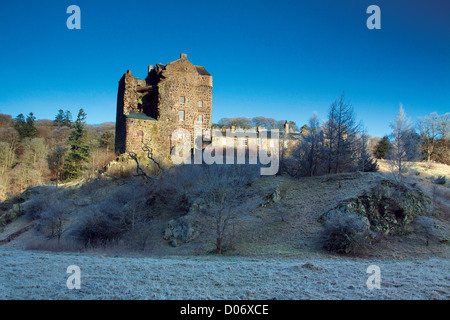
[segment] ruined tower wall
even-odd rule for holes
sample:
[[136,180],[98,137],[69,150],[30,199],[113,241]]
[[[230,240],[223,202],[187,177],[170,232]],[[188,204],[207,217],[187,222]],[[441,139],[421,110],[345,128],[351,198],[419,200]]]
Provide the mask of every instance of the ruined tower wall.
[[[170,62],[165,66],[159,65],[155,68],[150,68],[146,80],[136,79],[129,70],[119,81],[117,105],[116,130],[116,153],[134,152],[138,153],[142,152],[143,143],[149,143],[158,155],[168,156],[174,144],[171,140],[173,134],[176,129],[183,128],[189,131],[193,142],[194,122],[200,119],[200,115],[203,119],[203,129],[207,131],[211,126],[212,100],[212,77],[204,68],[195,66],[187,59],[186,55],[182,54],[180,59]],[[184,111],[184,120],[180,120],[180,111]]]
[[[162,73],[163,78],[158,85],[159,95],[160,131],[161,135],[168,141],[175,129],[183,128],[189,131],[193,141],[194,127],[194,121],[199,120],[199,116],[203,116],[203,129],[208,129],[211,125],[212,99],[212,76],[203,76],[198,73],[196,66],[186,59],[182,58],[168,64]],[[180,111],[184,111],[184,120],[180,120]],[[201,100],[201,106],[198,105]]]

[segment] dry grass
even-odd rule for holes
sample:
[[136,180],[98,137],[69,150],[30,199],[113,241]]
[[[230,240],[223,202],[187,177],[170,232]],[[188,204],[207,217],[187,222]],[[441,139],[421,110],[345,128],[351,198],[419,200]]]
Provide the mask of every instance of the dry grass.
[[[281,191],[281,205],[261,206],[247,212],[241,212],[240,217],[232,227],[236,236],[233,242],[235,250],[227,251],[225,255],[280,257],[294,256],[299,258],[320,257],[329,257],[331,254],[322,249],[319,236],[324,226],[317,220],[322,214],[336,207],[342,200],[353,197],[377,185],[379,181],[386,178],[386,174],[381,172],[376,173],[350,173],[297,179],[286,176],[263,176],[250,187],[263,198],[278,185]],[[169,255],[186,256],[210,254],[215,246],[215,236],[214,221],[211,217],[199,214],[194,222],[201,235],[193,241],[174,248],[162,236],[169,220],[176,218],[181,214],[157,203],[152,209],[153,217],[149,232],[150,236],[145,254],[156,256],[164,256]],[[438,256],[448,256],[448,246],[440,243],[434,243],[427,247],[423,245],[423,239],[411,233],[407,236],[382,238],[367,251],[369,256],[382,259],[411,259]],[[437,185],[423,174],[409,178],[431,195],[432,187],[436,186],[436,203],[439,214],[436,218],[445,230],[450,230],[450,204],[449,189],[445,186]],[[72,195],[74,203],[83,197],[95,203],[110,197],[119,184],[118,179],[111,182],[78,191]],[[23,248],[25,243],[36,236],[32,229],[7,245],[8,247]],[[15,224],[19,227],[21,222],[17,221],[0,232],[0,239],[16,229]],[[440,166],[433,169],[433,174],[442,174],[449,171],[448,166]],[[283,210],[282,216],[279,210]]]

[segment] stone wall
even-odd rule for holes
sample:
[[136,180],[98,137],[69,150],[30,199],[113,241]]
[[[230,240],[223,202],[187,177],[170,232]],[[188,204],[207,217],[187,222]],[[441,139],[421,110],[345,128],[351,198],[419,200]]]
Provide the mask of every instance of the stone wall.
[[[119,81],[116,124],[116,153],[121,154],[130,151],[137,152],[141,150],[143,141],[151,141],[157,151],[164,156],[169,155],[172,147],[171,136],[176,129],[182,128],[188,130],[193,142],[194,122],[203,116],[203,129],[207,130],[211,127],[212,101],[212,77],[204,68],[195,66],[188,60],[186,54],[181,54],[181,58],[165,65],[157,65],[149,68],[149,73],[145,80],[135,78],[129,70]],[[184,120],[180,120],[180,111],[184,111]],[[179,100],[182,96],[184,101]]]

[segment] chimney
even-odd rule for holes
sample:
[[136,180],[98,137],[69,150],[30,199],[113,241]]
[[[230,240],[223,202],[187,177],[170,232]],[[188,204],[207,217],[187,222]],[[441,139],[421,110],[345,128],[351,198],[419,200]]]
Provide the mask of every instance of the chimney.
[[180,59],[184,59],[183,60],[187,59],[187,54],[185,53],[181,53],[180,55]]
[[148,68],[148,73],[150,73],[153,68],[153,65],[149,65]]
[[235,126],[231,126],[231,132],[235,132]]
[[257,129],[258,132],[261,132],[262,128],[261,126],[258,126]]
[[290,127],[289,129],[289,124],[286,120],[284,127],[285,127],[285,133],[289,133]]

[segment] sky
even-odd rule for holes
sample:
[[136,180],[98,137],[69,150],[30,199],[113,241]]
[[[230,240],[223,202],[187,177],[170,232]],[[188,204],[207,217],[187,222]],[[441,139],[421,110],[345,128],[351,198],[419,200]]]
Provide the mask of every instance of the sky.
[[[315,111],[321,120],[326,120],[329,105],[344,92],[355,111],[357,119],[361,120],[371,135],[382,136],[390,132],[389,123],[393,121],[401,102],[408,117],[413,121],[432,112],[440,114],[450,111],[450,1],[434,0],[306,0],[254,1],[250,0],[156,1],[43,0],[39,1],[1,1],[0,7],[0,112],[12,115],[34,113],[38,119],[54,119],[58,109],[70,110],[75,117],[79,108],[84,108],[89,124],[115,121],[118,81],[129,68],[137,78],[145,78],[148,65],[164,64],[177,59],[183,51],[193,64],[204,66],[213,76],[213,123],[224,117],[248,117],[261,116],[291,120],[302,126]],[[78,5],[81,10],[81,30],[69,30],[65,24],[69,16],[66,12],[69,5]],[[369,5],[378,5],[381,11],[381,29],[368,30],[366,22],[370,15],[366,11]]]

